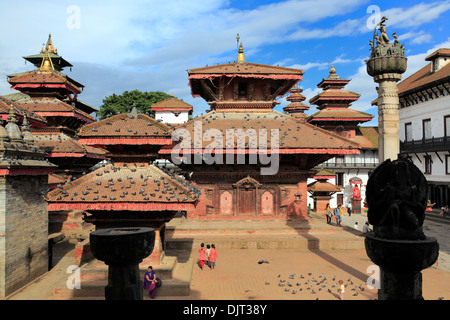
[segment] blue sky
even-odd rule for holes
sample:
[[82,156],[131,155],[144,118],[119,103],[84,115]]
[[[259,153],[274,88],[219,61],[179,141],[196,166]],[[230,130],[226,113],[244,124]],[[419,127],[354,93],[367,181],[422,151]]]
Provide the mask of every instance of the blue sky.
[[[316,86],[328,73],[330,63],[334,65],[339,76],[353,80],[345,88],[362,95],[351,107],[377,116],[377,110],[369,104],[376,97],[375,84],[366,72],[364,60],[369,56],[369,43],[374,29],[369,27],[373,17],[378,14],[388,16],[387,31],[390,36],[395,31],[405,46],[409,66],[404,78],[426,65],[424,58],[439,47],[450,47],[450,0],[414,1],[315,0],[297,1],[194,0],[186,1],[170,0],[96,1],[74,0],[69,1],[31,0],[0,2],[0,94],[13,93],[5,78],[7,74],[31,70],[33,66],[24,64],[23,56],[38,53],[50,32],[59,54],[74,65],[73,70],[65,69],[65,73],[86,86],[79,99],[98,108],[104,97],[114,93],[119,94],[126,90],[165,91],[193,105],[195,115],[203,113],[209,108],[202,98],[191,98],[186,70],[211,65],[231,62],[236,59],[236,34],[239,33],[245,52],[247,62],[298,68],[305,72],[301,85],[308,100],[320,91]],[[287,103],[284,96],[276,109],[281,110]],[[377,117],[365,125],[377,125]],[[316,110],[312,105],[309,114]]]

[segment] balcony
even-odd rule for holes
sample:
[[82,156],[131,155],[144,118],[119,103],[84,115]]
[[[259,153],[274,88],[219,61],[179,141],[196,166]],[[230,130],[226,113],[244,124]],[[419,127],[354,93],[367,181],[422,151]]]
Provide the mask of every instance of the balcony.
[[432,137],[434,138],[414,141],[414,140],[410,141],[406,141],[400,142],[400,147],[401,153],[418,153],[429,152],[450,151],[450,137],[444,137],[436,138]]
[[342,162],[326,162],[316,166],[316,168],[321,169],[333,169],[331,170],[340,169],[364,169],[362,168],[369,169],[373,169],[377,167],[378,165],[378,161],[372,163],[352,162],[340,163]]

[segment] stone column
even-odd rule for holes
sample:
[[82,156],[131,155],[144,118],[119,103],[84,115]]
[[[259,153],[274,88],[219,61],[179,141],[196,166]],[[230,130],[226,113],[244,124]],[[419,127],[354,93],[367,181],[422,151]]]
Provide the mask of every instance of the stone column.
[[399,130],[399,103],[397,81],[401,80],[401,74],[395,73],[384,73],[375,76],[373,81],[379,83],[378,94],[378,120],[379,124],[378,128],[379,132],[378,155],[380,163],[387,159],[395,160],[400,151],[400,143],[398,134]]

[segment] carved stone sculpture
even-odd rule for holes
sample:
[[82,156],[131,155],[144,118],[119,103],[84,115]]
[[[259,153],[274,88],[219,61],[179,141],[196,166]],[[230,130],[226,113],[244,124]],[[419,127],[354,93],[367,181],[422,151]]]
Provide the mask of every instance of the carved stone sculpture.
[[369,221],[374,227],[374,231],[377,236],[388,239],[395,239],[424,240],[425,236],[422,230],[423,221],[424,221],[427,196],[426,191],[427,182],[421,171],[409,160],[398,160],[392,161],[388,159],[377,167],[370,177],[368,182],[366,191],[368,207],[368,217]]

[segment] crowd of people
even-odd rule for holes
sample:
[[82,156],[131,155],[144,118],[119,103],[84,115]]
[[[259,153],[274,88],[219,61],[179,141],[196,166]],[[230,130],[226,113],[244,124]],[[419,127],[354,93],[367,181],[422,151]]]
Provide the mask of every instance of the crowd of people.
[[[327,224],[332,224],[333,217],[335,219],[337,227],[338,226],[342,226],[342,221],[344,213],[344,207],[340,204],[338,204],[336,208],[332,209],[329,204],[327,204],[325,209],[325,213],[327,222]],[[362,231],[364,234],[370,231],[371,231],[369,222],[367,221],[366,221],[363,227]],[[347,212],[349,217],[351,216],[352,208],[350,202],[347,207]]]

